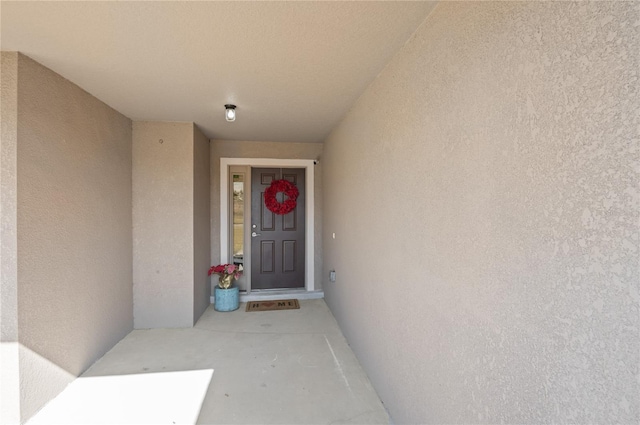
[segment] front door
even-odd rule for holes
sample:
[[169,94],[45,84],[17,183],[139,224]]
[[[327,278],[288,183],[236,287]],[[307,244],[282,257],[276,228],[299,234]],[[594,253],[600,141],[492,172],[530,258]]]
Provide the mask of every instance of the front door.
[[[251,289],[304,288],[305,282],[305,169],[291,168],[252,168],[251,179]],[[265,206],[264,193],[274,180],[284,179],[296,186],[299,192],[295,209],[284,215],[275,214]],[[279,203],[284,201],[285,195],[279,191],[276,197]]]

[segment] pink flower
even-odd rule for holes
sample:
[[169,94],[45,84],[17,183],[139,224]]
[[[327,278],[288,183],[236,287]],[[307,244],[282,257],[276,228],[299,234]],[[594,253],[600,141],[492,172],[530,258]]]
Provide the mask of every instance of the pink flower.
[[227,275],[233,275],[234,278],[237,279],[242,276],[242,272],[239,267],[233,264],[219,264],[221,265],[213,266],[209,269],[208,274],[210,277],[212,274]]

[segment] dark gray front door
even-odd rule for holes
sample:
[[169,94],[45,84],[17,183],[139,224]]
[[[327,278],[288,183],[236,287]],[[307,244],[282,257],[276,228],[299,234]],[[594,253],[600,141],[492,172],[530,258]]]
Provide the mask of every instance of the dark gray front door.
[[[251,178],[252,182],[251,191],[251,289],[301,288],[305,286],[305,169],[279,168],[252,168]],[[295,185],[299,192],[296,209],[284,215],[277,215],[266,208],[264,201],[264,192],[270,186],[271,182],[280,179],[284,179]],[[278,202],[283,202],[284,193],[277,193]]]

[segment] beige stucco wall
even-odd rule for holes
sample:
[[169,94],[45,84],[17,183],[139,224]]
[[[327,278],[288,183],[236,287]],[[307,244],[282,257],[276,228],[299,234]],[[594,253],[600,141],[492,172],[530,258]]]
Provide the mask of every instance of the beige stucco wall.
[[194,126],[194,135],[193,139],[194,147],[194,164],[193,168],[194,182],[193,196],[194,214],[193,226],[194,244],[193,279],[194,283],[193,296],[193,322],[194,324],[210,304],[211,291],[209,283],[208,270],[210,266],[211,245],[210,240],[210,170],[209,139],[205,137],[198,127]]
[[[323,148],[322,144],[304,143],[262,142],[211,140],[210,164],[211,168],[211,218],[211,264],[219,264],[220,256],[220,158],[245,158],[310,159],[317,160],[321,158]],[[314,214],[315,220],[314,243],[315,259],[314,263],[315,273],[315,290],[322,290],[322,213],[323,209],[322,194],[322,160],[315,165],[314,182],[315,202]]]
[[194,203],[193,184],[194,179],[193,160],[194,147],[193,142],[193,123],[163,122],[133,122],[133,204],[134,314],[135,328],[178,327],[190,327],[193,323],[193,274],[194,268],[193,207]]
[[210,255],[209,224],[209,141],[193,123],[171,122],[133,122],[133,207],[134,319],[136,328],[181,327],[191,327],[209,305],[210,297],[207,274]]
[[21,419],[28,418],[132,329],[131,168],[131,121],[67,80],[25,56],[17,55],[17,156],[17,203],[8,207],[17,209],[17,265],[18,323]]
[[17,104],[18,53],[13,52],[2,52],[0,72],[1,95],[0,100],[1,133],[0,138],[0,226],[2,230],[0,236],[0,423],[14,423],[20,420],[19,364],[18,323],[17,252]]
[[338,282],[324,284],[327,301],[395,423],[636,423],[640,422],[638,217],[640,156],[638,131],[639,3],[442,2],[368,89],[324,144],[324,274],[335,267]]

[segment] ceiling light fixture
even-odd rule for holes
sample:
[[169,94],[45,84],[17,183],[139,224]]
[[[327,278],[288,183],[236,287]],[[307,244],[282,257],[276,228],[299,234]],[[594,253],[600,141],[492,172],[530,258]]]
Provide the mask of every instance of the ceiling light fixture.
[[236,115],[236,105],[230,104],[226,104],[225,107],[225,115],[226,121],[231,122],[235,121]]

